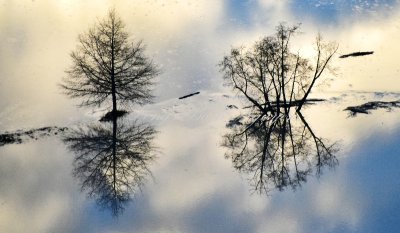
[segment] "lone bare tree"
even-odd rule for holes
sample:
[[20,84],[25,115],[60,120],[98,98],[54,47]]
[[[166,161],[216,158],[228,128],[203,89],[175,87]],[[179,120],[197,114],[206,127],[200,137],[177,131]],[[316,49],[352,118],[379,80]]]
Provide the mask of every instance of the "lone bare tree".
[[324,43],[319,35],[316,42],[317,57],[314,66],[310,60],[290,51],[290,43],[291,39],[298,29],[298,26],[288,27],[281,23],[276,29],[276,34],[273,36],[265,37],[259,41],[251,48],[247,49],[242,47],[232,49],[230,55],[224,57],[220,65],[228,84],[240,93],[244,95],[249,102],[264,114],[279,112],[282,107],[288,111],[290,107],[295,107],[299,111],[301,110],[317,80],[321,77],[338,48],[335,43]]
[[153,79],[158,73],[157,67],[144,54],[144,47],[141,41],[137,42],[130,42],[128,39],[128,34],[124,29],[124,24],[121,19],[117,16],[115,10],[111,9],[105,19],[101,20],[85,33],[79,36],[79,43],[75,51],[71,53],[73,64],[66,72],[68,75],[63,81],[61,85],[67,95],[73,98],[83,98],[81,106],[99,106],[105,103],[112,103],[112,116],[117,115],[117,104],[122,103],[129,103],[144,104],[149,102],[153,96],[151,94],[151,86],[154,84]]

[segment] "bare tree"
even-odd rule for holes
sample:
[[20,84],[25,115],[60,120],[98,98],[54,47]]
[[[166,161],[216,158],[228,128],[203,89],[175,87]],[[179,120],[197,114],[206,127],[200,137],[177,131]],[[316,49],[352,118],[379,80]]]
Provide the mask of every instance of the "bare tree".
[[144,104],[150,102],[152,97],[151,92],[151,87],[153,84],[153,79],[158,73],[157,67],[144,54],[144,47],[142,42],[130,42],[122,21],[116,14],[114,9],[109,11],[107,17],[99,22],[87,32],[79,36],[79,43],[75,51],[71,53],[73,64],[66,72],[69,76],[64,78],[61,86],[67,95],[73,98],[83,98],[81,106],[99,106],[107,102],[112,104],[112,113],[117,113],[117,103],[129,103]]
[[258,109],[264,114],[279,112],[282,106],[287,112],[291,106],[296,106],[299,111],[307,100],[308,96],[317,80],[319,79],[327,67],[332,57],[336,53],[338,46],[334,43],[324,43],[319,35],[316,40],[316,49],[317,51],[316,64],[312,67],[310,60],[305,58],[301,57],[299,53],[294,53],[290,51],[290,43],[291,39],[298,29],[298,25],[290,27],[280,24],[275,35],[266,37],[255,43],[253,47],[249,49],[243,47],[232,49],[230,55],[226,56],[220,64],[225,79],[229,85],[233,86],[235,90],[242,94],[251,102],[253,107]]

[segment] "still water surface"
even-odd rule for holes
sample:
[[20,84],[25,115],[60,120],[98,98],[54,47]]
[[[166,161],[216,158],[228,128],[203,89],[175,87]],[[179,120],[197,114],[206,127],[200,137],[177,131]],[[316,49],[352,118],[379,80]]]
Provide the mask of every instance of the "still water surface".
[[[126,193],[131,200],[105,204],[100,200],[108,200],[105,190],[82,185],[84,180],[77,172],[80,163],[76,158],[83,153],[71,148],[62,135],[48,136],[18,144],[0,146],[0,232],[105,232],[371,232],[396,232],[400,227],[399,195],[400,133],[400,110],[374,110],[368,115],[349,116],[343,108],[375,100],[400,100],[399,66],[397,56],[400,52],[400,14],[398,1],[282,1],[278,3],[266,0],[252,1],[205,1],[103,1],[99,3],[64,1],[0,1],[0,132],[51,126],[69,127],[86,130],[80,136],[101,134],[91,152],[107,148],[113,143],[113,127],[118,130],[120,148],[131,138],[142,142],[146,141],[142,136],[132,136],[138,125],[145,125],[154,131],[153,148],[149,159],[140,163],[141,169],[124,180],[134,188]],[[356,51],[375,51],[373,56],[335,60],[334,65],[338,67],[338,74],[313,93],[313,97],[327,99],[327,101],[306,107],[301,114],[316,135],[328,143],[337,145],[334,156],[338,163],[334,166],[323,166],[319,172],[315,157],[304,156],[299,164],[307,171],[304,179],[293,186],[280,187],[271,184],[267,193],[259,191],[253,184],[258,181],[257,169],[239,170],[229,155],[229,148],[223,147],[224,136],[232,131],[225,125],[237,115],[246,113],[243,101],[223,85],[221,76],[216,65],[233,45],[250,44],[264,35],[272,33],[277,23],[283,21],[294,23],[302,22],[302,33],[293,43],[293,47],[312,58],[312,41],[319,30],[327,40],[335,40],[340,44],[339,55]],[[148,55],[163,68],[154,94],[158,96],[154,104],[141,107],[133,106],[129,115],[121,124],[105,124],[97,121],[106,110],[78,109],[76,103],[63,96],[57,86],[70,63],[69,52],[75,47],[77,35],[85,30],[113,4],[127,25],[128,32],[146,42]],[[199,95],[183,100],[176,97],[198,90],[202,91]],[[93,183],[105,186],[107,178],[101,177]],[[114,206],[123,207],[116,218]],[[301,126],[301,119],[293,117],[294,124]],[[233,104],[239,109],[226,107]]]

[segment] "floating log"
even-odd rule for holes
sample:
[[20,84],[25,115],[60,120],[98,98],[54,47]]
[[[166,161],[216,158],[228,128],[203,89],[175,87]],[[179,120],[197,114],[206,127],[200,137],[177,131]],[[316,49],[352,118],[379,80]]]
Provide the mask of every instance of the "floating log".
[[[298,107],[302,101],[303,100],[292,100],[290,103],[288,100],[286,104],[284,101],[279,102],[280,107]],[[309,105],[314,104],[317,102],[322,102],[327,100],[323,99],[311,98],[313,99],[306,99],[304,103],[304,104]],[[277,107],[277,102],[275,101],[271,101],[270,103],[272,107]],[[251,108],[255,106],[253,105],[249,106],[245,106],[244,109],[249,108]],[[261,104],[262,106],[266,106],[268,104]]]
[[228,107],[226,108],[231,109],[237,109],[239,108],[235,105],[231,104],[226,106]]
[[194,92],[196,93],[192,93],[178,98],[180,99],[184,99],[195,95],[200,94],[200,92]]
[[374,53],[373,51],[368,51],[364,52],[356,52],[348,54],[343,55],[338,58],[356,57],[359,56],[363,56],[370,55]]

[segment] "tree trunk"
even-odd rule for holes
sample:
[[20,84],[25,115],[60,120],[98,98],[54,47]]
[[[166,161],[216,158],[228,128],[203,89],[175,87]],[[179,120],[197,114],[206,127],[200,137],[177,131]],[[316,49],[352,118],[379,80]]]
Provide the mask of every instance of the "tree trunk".
[[114,21],[112,18],[112,28],[111,47],[111,71],[112,93],[112,101],[113,109],[112,107],[113,117],[115,117],[116,119],[117,111],[116,90],[115,77],[115,49],[114,38],[115,34],[114,27]]
[[113,107],[112,108],[113,116],[115,117],[117,113],[117,108],[116,95],[115,80],[114,75],[112,75],[112,103]]

